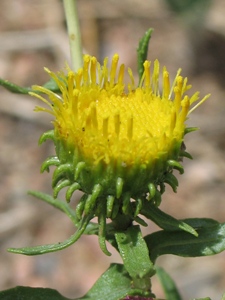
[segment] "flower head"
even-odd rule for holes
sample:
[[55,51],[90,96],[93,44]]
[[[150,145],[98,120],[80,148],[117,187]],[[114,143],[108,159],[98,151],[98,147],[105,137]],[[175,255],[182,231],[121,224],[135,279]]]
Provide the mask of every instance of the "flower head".
[[[56,155],[47,159],[42,166],[42,170],[48,169],[49,165],[55,165],[56,169],[53,175],[54,197],[64,187],[68,187],[66,197],[68,202],[76,189],[83,190],[84,194],[78,205],[76,211],[78,218],[90,213],[100,218],[103,211],[106,217],[114,219],[118,213],[131,216],[132,220],[136,218],[141,209],[143,201],[151,201],[159,206],[160,197],[164,190],[164,184],[169,183],[175,192],[178,184],[176,177],[172,174],[174,168],[183,173],[183,168],[179,161],[184,156],[190,156],[183,148],[184,134],[192,130],[187,128],[185,122],[190,113],[199,105],[209,97],[207,96],[199,101],[198,91],[189,97],[186,92],[192,87],[187,84],[187,78],[182,77],[179,69],[174,80],[170,83],[169,73],[165,67],[160,72],[160,65],[156,59],[152,68],[149,61],[145,61],[143,75],[139,85],[135,85],[131,70],[128,70],[131,84],[125,85],[124,80],[125,68],[123,64],[118,66],[119,55],[115,54],[109,69],[107,58],[101,67],[96,58],[85,54],[83,68],[75,72],[68,69],[66,74],[62,72],[56,74],[46,69],[49,74],[55,81],[60,91],[58,94],[39,86],[34,86],[31,94],[41,99],[50,108],[36,107],[37,111],[46,111],[54,116],[54,131],[46,133],[41,137],[41,143],[48,138],[52,138],[56,147]],[[40,92],[48,96],[47,100],[41,96]],[[159,83],[162,76],[162,87]]]

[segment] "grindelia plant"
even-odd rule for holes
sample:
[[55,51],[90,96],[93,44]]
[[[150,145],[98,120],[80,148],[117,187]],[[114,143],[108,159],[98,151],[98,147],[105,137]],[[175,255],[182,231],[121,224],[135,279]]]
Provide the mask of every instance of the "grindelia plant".
[[[22,88],[1,79],[1,85],[14,92],[27,93],[39,99],[41,104],[34,109],[38,112],[46,112],[52,115],[52,129],[44,133],[39,140],[40,145],[48,139],[54,143],[55,152],[42,163],[41,172],[54,168],[52,179],[52,195],[31,191],[30,194],[50,204],[68,215],[76,229],[74,234],[65,241],[49,245],[20,248],[10,248],[9,252],[30,255],[37,255],[61,250],[73,244],[84,234],[93,234],[98,236],[100,248],[107,255],[112,255],[107,248],[107,241],[120,253],[123,264],[112,264],[87,293],[79,299],[100,300],[157,300],[150,279],[156,274],[161,282],[167,300],[180,300],[181,298],[174,282],[164,270],[156,265],[157,258],[165,253],[186,257],[213,255],[225,250],[225,225],[211,219],[197,218],[178,220],[159,209],[167,185],[171,186],[174,192],[177,192],[178,180],[174,174],[174,170],[178,170],[181,175],[184,171],[182,163],[184,157],[192,158],[185,148],[185,134],[195,131],[196,127],[187,127],[186,122],[192,112],[210,96],[199,97],[199,92],[192,92],[187,78],[181,75],[181,68],[172,80],[166,67],[161,67],[158,59],[153,62],[147,60],[148,43],[152,32],[150,28],[141,40],[138,49],[139,81],[136,85],[132,70],[119,63],[119,55],[115,54],[110,62],[105,58],[102,65],[94,56],[84,54],[81,66],[76,70],[66,66],[64,71],[55,73],[45,68],[51,79],[45,86],[34,85],[30,90]],[[29,299],[66,300],[56,291],[49,289],[17,287],[0,293],[0,299]],[[141,230],[142,226],[147,226],[146,219],[158,225],[161,229],[144,237]],[[75,210],[71,205],[76,190],[83,192],[81,198],[77,201]],[[62,189],[66,189],[65,200],[58,199],[59,193]],[[128,83],[124,79],[128,73]]]

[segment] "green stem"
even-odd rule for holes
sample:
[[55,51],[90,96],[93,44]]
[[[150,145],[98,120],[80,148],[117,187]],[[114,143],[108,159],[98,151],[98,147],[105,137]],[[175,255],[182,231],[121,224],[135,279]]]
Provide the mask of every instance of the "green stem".
[[72,67],[73,71],[77,71],[78,69],[82,67],[83,63],[82,47],[80,30],[79,23],[77,8],[77,1],[75,0],[63,0],[66,19],[69,38],[70,50]]
[[127,230],[127,228],[131,226],[132,222],[132,218],[131,220],[130,216],[120,214],[119,212],[116,217],[115,219],[114,217],[112,224],[115,230],[118,231],[123,231]]

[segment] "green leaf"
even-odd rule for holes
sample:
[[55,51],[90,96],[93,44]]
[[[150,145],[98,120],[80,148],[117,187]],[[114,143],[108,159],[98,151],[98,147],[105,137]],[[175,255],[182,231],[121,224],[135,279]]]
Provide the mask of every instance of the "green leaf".
[[0,85],[7,89],[8,90],[13,93],[24,94],[28,94],[32,89],[29,87],[21,87],[15,84],[8,81],[9,80],[4,80],[0,78]]
[[[22,94],[30,94],[28,93],[32,91],[32,88],[30,87],[22,87],[15,84],[6,80],[0,78],[0,86],[2,86],[9,91],[13,93]],[[54,92],[60,92],[60,91],[56,83],[53,79],[51,79],[42,86]]]
[[139,45],[137,51],[138,65],[139,83],[141,79],[143,74],[144,70],[143,64],[144,62],[147,58],[148,49],[149,43],[153,30],[152,28],[151,28],[147,30],[144,35],[139,42]]
[[129,274],[133,278],[143,278],[147,276],[149,277],[155,274],[154,266],[153,265],[149,258],[149,254],[147,246],[142,236],[139,226],[132,226],[123,232],[117,233],[115,235],[119,250],[119,251],[124,263],[124,265]]
[[198,234],[194,228],[185,222],[181,220],[178,220],[167,214],[161,211],[160,209],[150,202],[145,201],[142,209],[141,212],[145,217],[151,220],[158,225],[158,226],[166,231],[184,231],[189,233],[197,237],[199,235]]
[[214,255],[219,253],[225,250],[225,223],[221,224],[214,220],[205,218],[187,219],[183,221],[188,224],[194,228],[198,234],[197,238],[185,232],[169,232],[164,230],[153,233],[145,237],[146,242],[150,253],[151,260],[154,262],[158,256],[166,254],[171,254],[180,256],[185,257],[194,257]]
[[[132,288],[132,280],[125,269],[123,265],[119,264],[111,264],[109,268],[97,281],[89,291],[86,295],[76,300],[116,300],[125,298],[128,295],[142,295],[137,290]],[[0,292],[0,299],[3,300],[67,300],[71,299],[64,297],[55,290],[47,288],[39,288],[23,287],[19,286],[19,287],[14,288]],[[158,267],[157,269],[157,275],[163,277],[164,274],[158,274]],[[169,299],[177,300],[180,298],[167,298]],[[172,294],[172,290],[170,293]]]
[[79,225],[79,222],[76,215],[75,211],[71,208],[69,204],[65,202],[58,199],[53,198],[51,195],[40,192],[34,191],[28,191],[28,194],[33,196],[45,202],[46,202],[54,207],[67,214],[68,218],[69,217],[76,227],[80,226]]
[[[63,212],[66,213],[76,227],[79,227],[80,223],[77,218],[76,214],[73,208],[71,208],[69,203],[63,201],[57,198],[56,199],[51,196],[51,195],[36,191],[28,191],[28,194],[33,196],[49,204]],[[107,240],[111,243],[113,247],[118,248],[115,239],[114,232],[115,234],[115,229],[113,225],[111,224],[107,224],[106,227]],[[84,231],[83,234],[90,235],[98,235],[99,231],[99,224],[93,222],[89,222]]]
[[53,78],[52,78],[42,86],[52,91],[53,92],[60,92],[60,90],[57,84]]
[[70,238],[63,242],[61,242],[54,244],[43,245],[34,247],[14,248],[9,248],[8,251],[17,254],[29,255],[30,256],[34,255],[38,255],[57,251],[62,250],[68,247],[76,242],[84,232],[89,222],[92,218],[94,216],[88,215],[82,219],[79,229],[78,227],[78,229]]
[[0,299],[3,300],[69,300],[69,298],[66,298],[61,295],[58,291],[52,289],[46,288],[35,288],[19,286],[14,288],[3,291],[0,292]]
[[159,279],[164,291],[166,299],[169,300],[182,300],[182,299],[175,284],[175,283],[169,275],[163,268],[159,267],[156,266],[156,272],[157,276]]
[[111,264],[109,268],[97,281],[94,285],[85,296],[80,299],[85,300],[115,300],[122,299],[127,295],[132,294],[133,292],[131,288],[131,282],[132,280],[126,271],[123,265],[119,264]]

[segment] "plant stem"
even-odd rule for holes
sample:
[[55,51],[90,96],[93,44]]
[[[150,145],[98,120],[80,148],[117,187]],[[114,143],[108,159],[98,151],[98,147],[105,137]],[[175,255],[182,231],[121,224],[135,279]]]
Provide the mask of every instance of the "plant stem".
[[83,63],[82,46],[81,41],[81,37],[79,23],[77,8],[77,1],[75,0],[63,0],[66,19],[69,38],[70,50],[72,67],[73,71],[77,71],[78,69],[82,67]]

